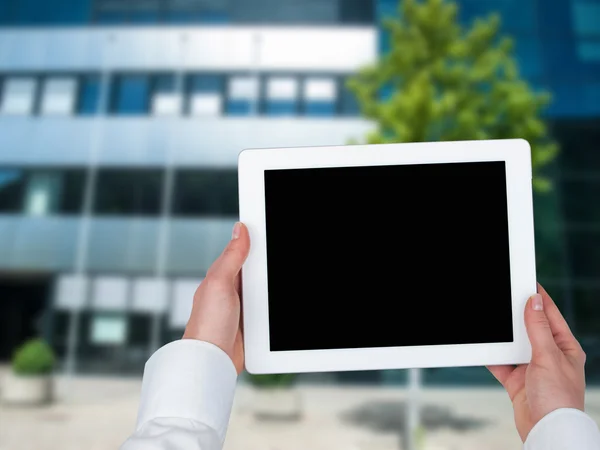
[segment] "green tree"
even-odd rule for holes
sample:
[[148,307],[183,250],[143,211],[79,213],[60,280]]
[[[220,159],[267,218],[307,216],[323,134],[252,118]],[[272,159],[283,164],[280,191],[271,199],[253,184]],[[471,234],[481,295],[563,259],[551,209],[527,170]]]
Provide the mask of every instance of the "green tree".
[[464,29],[457,21],[458,6],[453,2],[442,0],[402,0],[399,6],[399,16],[384,20],[384,29],[389,35],[390,50],[374,64],[363,69],[348,81],[348,87],[356,95],[362,114],[376,123],[376,129],[366,137],[368,143],[382,143],[513,138],[524,138],[531,144],[534,173],[534,186],[539,193],[551,188],[550,181],[540,173],[540,169],[553,159],[558,149],[557,144],[551,139],[541,114],[550,101],[550,94],[533,91],[526,81],[521,78],[513,53],[513,43],[510,38],[500,36],[500,18],[496,15],[475,21],[469,29]]

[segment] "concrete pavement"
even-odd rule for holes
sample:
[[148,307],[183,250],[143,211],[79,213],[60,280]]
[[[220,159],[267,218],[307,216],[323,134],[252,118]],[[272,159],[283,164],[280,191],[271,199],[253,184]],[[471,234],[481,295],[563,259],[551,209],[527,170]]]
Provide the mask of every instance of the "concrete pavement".
[[[405,416],[404,403],[407,391],[403,388],[373,387],[301,386],[297,387],[302,404],[303,418],[298,421],[281,421],[257,420],[253,413],[257,398],[254,391],[246,386],[239,386],[224,450],[401,450],[400,443]],[[140,385],[140,379],[77,377],[69,382],[63,378],[58,379],[59,400],[53,405],[40,408],[23,408],[0,406],[0,450],[116,450],[134,428]],[[501,389],[488,388],[482,389],[424,389],[422,397],[426,450],[518,450],[522,448],[514,427],[511,406],[507,397]],[[588,411],[596,420],[600,420],[600,389],[588,392]]]

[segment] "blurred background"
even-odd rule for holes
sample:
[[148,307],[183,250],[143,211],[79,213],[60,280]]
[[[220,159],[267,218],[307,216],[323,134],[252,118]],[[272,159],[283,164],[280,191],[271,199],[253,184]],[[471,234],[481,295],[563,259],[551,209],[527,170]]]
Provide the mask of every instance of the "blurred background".
[[[537,160],[535,201],[538,278],[555,299],[588,354],[589,413],[600,418],[600,394],[594,389],[600,378],[600,0],[458,0],[454,1],[331,0],[1,0],[0,5],[0,393],[0,449],[116,448],[133,429],[143,363],[157,347],[180,337],[190,311],[193,292],[229,238],[237,213],[237,154],[244,148],[346,144],[350,142],[525,137],[532,142]],[[484,368],[450,368],[433,370],[330,373],[241,381],[226,447],[230,449],[509,449],[520,448],[508,399]],[[477,59],[494,48],[502,49],[505,76],[498,76],[493,62],[482,76],[491,88],[480,90],[484,100],[509,106],[482,111],[492,116],[478,123],[459,99],[444,103],[440,114],[413,109],[396,78],[407,80],[427,60],[463,57],[467,73],[478,73]],[[417,115],[420,127],[432,130],[451,117],[460,133],[411,135]],[[437,42],[469,34],[467,48],[453,52]],[[415,84],[435,97],[442,75]],[[441,84],[441,94],[458,92],[451,82]],[[512,38],[513,49],[500,43],[503,36]],[[414,104],[423,98],[407,88]],[[400,317],[397,326],[411,326]]]

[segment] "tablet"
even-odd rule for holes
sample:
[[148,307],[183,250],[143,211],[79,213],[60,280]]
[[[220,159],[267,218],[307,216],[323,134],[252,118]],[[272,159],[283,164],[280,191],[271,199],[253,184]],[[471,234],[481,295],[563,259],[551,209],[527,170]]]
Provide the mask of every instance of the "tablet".
[[252,247],[242,271],[245,359],[247,370],[252,373],[310,372],[512,364],[529,362],[531,351],[524,324],[524,308],[527,300],[536,290],[530,147],[526,140],[503,140],[243,150],[239,157],[239,192],[240,218],[248,227]]

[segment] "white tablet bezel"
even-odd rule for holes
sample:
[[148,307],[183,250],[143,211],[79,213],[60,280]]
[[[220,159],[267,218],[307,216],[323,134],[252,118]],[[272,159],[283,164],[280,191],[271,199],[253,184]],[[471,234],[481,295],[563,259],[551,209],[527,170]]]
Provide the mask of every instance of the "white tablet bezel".
[[[239,194],[240,220],[247,225],[251,240],[251,250],[242,271],[245,362],[247,370],[252,373],[318,372],[333,371],[391,369],[425,367],[470,366],[525,363],[530,361],[531,351],[524,324],[524,306],[529,296],[536,292],[535,253],[533,220],[530,146],[524,139],[502,140],[340,146],[245,150],[239,154]],[[270,352],[269,344],[268,297],[264,181],[264,170],[276,169],[469,162],[505,161],[507,186],[510,262],[514,341],[510,343],[444,345],[322,350],[282,351]],[[472,312],[478,320],[486,320],[486,308],[483,304],[481,310]],[[485,302],[485,292],[481,292],[482,302]]]

